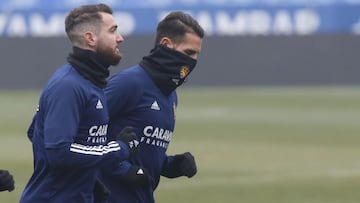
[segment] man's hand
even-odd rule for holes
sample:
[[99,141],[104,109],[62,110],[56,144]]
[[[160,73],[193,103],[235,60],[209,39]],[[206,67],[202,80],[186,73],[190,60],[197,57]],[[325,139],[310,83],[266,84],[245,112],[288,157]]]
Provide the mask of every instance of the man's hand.
[[121,132],[117,135],[116,139],[123,142],[128,146],[130,151],[130,155],[136,155],[139,151],[138,144],[139,146],[139,141],[132,127],[124,127]]
[[14,181],[13,176],[8,172],[10,171],[0,169],[0,191],[3,191],[8,190],[9,192],[13,191],[15,187],[14,186]]
[[152,184],[153,184],[154,181],[152,177],[146,169],[139,166],[134,165],[130,167],[130,168],[126,174],[124,178],[124,179],[128,184],[134,186],[132,187],[137,187],[146,186]]
[[185,152],[187,153],[179,154],[174,156],[174,162],[177,162],[181,174],[189,178],[193,177],[197,172],[197,168],[194,157],[193,156],[190,152]]

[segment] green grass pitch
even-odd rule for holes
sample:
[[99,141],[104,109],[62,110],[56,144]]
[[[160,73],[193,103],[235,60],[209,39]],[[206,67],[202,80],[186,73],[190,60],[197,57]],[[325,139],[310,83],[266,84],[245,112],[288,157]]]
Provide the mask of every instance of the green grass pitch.
[[[204,203],[353,203],[360,203],[360,109],[360,87],[275,88],[263,88],[259,87],[247,88],[236,87],[220,88],[195,88],[185,87],[178,90],[179,104],[176,114],[177,125],[168,152],[170,154],[190,151],[195,155],[198,165],[198,173],[194,178],[162,179],[155,195],[158,203],[181,203],[185,202]],[[9,169],[16,179],[16,189],[12,192],[0,192],[0,203],[16,203],[32,171],[32,154],[31,145],[26,136],[26,131],[36,107],[39,91],[10,91],[0,90],[0,168]]]

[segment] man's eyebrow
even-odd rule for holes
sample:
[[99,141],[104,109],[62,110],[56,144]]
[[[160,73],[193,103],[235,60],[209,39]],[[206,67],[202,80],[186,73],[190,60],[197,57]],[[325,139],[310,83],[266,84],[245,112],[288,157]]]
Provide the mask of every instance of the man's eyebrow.
[[189,48],[191,49],[186,49],[185,52],[187,52],[191,54],[199,53],[200,51],[199,49],[199,51]]
[[119,25],[114,25],[110,27],[109,30],[117,30],[118,26]]

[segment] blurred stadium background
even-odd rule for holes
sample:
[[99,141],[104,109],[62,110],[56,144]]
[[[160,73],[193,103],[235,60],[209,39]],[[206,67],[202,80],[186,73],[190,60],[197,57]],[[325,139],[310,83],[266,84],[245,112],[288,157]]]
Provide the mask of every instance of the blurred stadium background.
[[360,186],[360,163],[358,159],[360,151],[360,70],[359,66],[360,40],[360,0],[102,0],[0,0],[0,50],[1,62],[0,87],[0,168],[8,169],[15,175],[16,191],[0,193],[0,203],[16,203],[32,171],[32,154],[31,145],[26,136],[27,127],[34,112],[41,89],[55,69],[64,63],[71,46],[64,34],[64,17],[70,9],[82,4],[103,2],[112,6],[119,25],[119,31],[126,37],[121,47],[124,57],[120,65],[111,69],[113,73],[138,62],[153,46],[155,25],[170,10],[181,10],[191,13],[200,23],[207,33],[197,67],[188,82],[179,91],[180,105],[177,111],[177,127],[168,153],[192,151],[198,160],[199,174],[193,179],[182,178],[175,180],[163,179],[156,193],[157,203],[180,202],[213,203],[222,202],[273,203],[360,203],[360,196],[357,191]]

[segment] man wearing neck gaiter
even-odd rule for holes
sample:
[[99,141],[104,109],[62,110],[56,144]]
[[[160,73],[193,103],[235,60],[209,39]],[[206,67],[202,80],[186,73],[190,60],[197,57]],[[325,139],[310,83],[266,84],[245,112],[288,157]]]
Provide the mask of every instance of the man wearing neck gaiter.
[[20,203],[89,203],[95,201],[94,192],[98,174],[100,170],[109,170],[116,167],[116,163],[126,159],[137,150],[136,146],[138,141],[135,134],[128,128],[121,132],[111,141],[107,136],[108,121],[109,119],[107,105],[103,89],[107,83],[106,79],[109,74],[108,66],[118,64],[121,58],[118,46],[124,40],[117,30],[117,25],[112,14],[112,9],[103,3],[96,5],[87,5],[76,8],[69,13],[65,20],[65,30],[73,46],[73,50],[67,58],[68,63],[57,70],[49,80],[40,97],[38,108],[28,132],[28,137],[32,141],[34,161],[34,171],[22,194]]
[[116,74],[110,79],[105,91],[107,98],[110,118],[109,127],[109,136],[115,136],[116,132],[127,126],[132,126],[140,140],[140,150],[138,156],[131,158],[127,161],[119,163],[118,168],[111,173],[102,173],[102,179],[111,192],[109,199],[111,203],[150,203],[155,202],[153,193],[159,183],[160,177],[174,178],[182,176],[191,177],[195,175],[197,171],[195,160],[192,154],[188,152],[174,155],[167,155],[166,151],[173,135],[175,123],[175,111],[178,103],[176,90],[185,80],[195,66],[197,58],[201,48],[204,32],[200,25],[188,14],[181,12],[172,12],[163,19],[158,25],[155,46],[151,51],[139,64],[124,70]]

